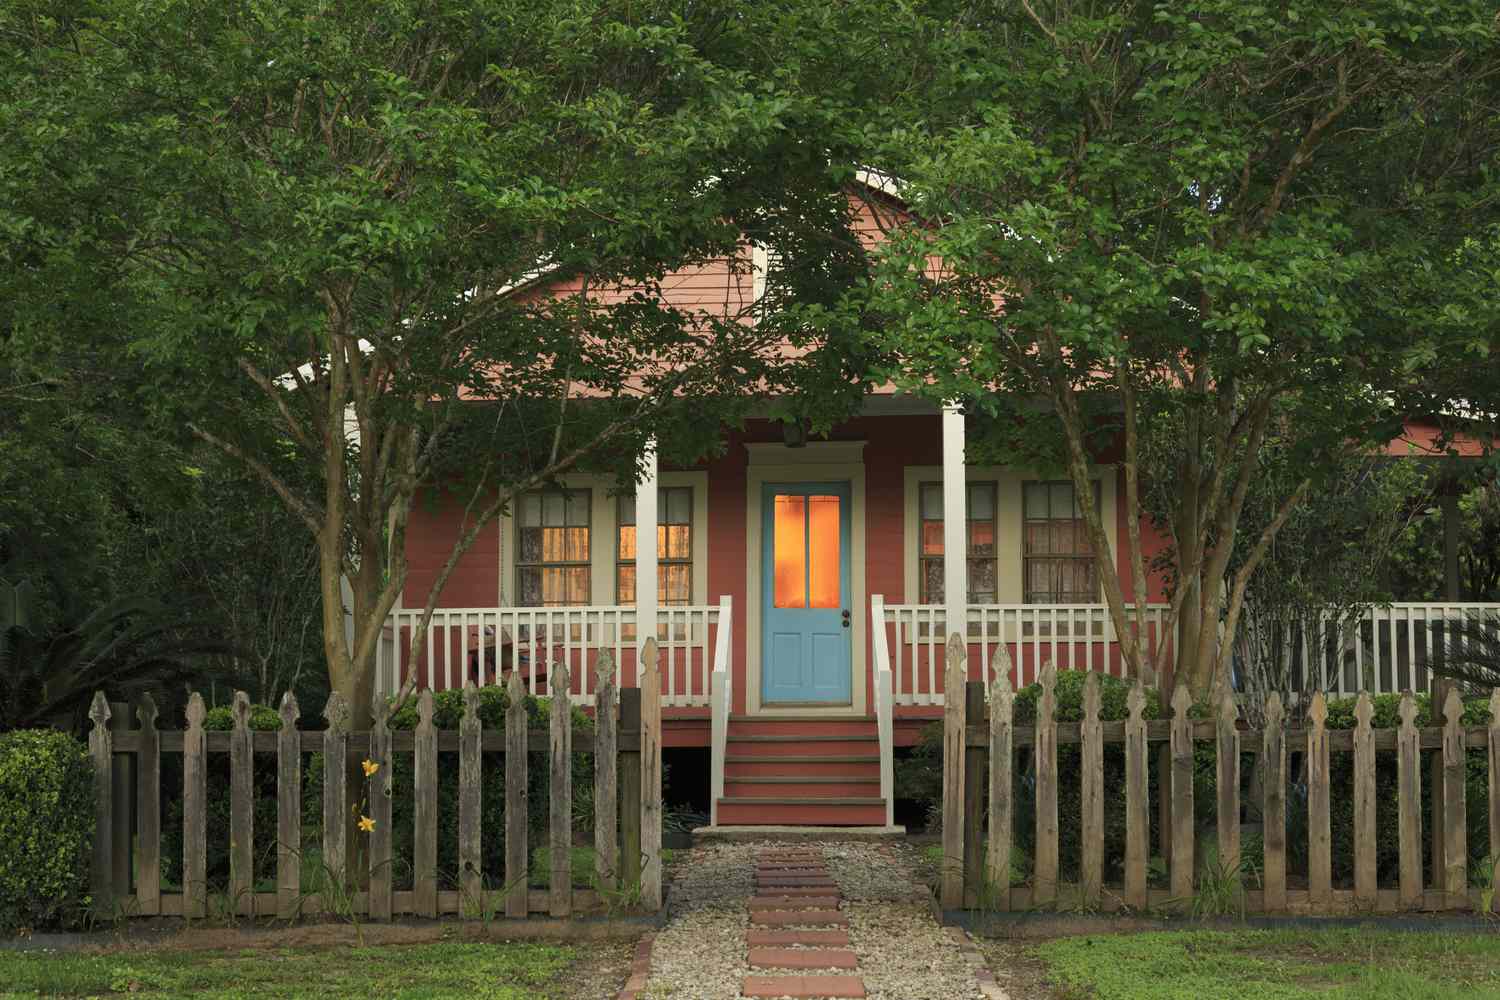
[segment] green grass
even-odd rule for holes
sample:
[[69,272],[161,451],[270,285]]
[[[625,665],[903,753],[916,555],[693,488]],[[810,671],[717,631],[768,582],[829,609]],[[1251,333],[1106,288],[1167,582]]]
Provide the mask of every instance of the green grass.
[[1457,931],[1405,933],[1363,927],[1346,929],[1322,929],[1159,932],[1059,939],[1036,946],[1033,953],[1048,965],[1051,979],[1062,987],[1062,996],[1106,1000],[1232,1000],[1248,996],[1263,1000],[1346,1000],[1477,1000],[1500,997],[1500,935]]
[[535,943],[444,943],[402,946],[245,950],[234,952],[142,952],[78,955],[0,952],[0,997],[94,997],[126,992],[140,997],[285,998],[338,996],[422,1000],[561,1000],[562,988],[553,982],[575,957],[571,948]]

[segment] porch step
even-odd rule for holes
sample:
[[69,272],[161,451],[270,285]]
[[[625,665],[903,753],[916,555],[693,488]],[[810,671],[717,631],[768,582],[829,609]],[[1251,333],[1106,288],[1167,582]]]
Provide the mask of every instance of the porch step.
[[752,716],[730,716],[727,733],[729,740],[755,736],[822,737],[826,739],[835,737],[851,739],[878,739],[878,730],[874,718],[806,715],[768,717]]
[[873,734],[867,738],[859,736],[827,735],[802,736],[798,735],[736,736],[730,735],[727,740],[726,755],[742,756],[751,755],[763,758],[792,756],[797,757],[814,755],[819,757],[878,754],[878,737]]
[[779,797],[764,797],[726,796],[718,800],[718,821],[720,825],[767,826],[882,826],[886,820],[885,799],[878,797],[844,796],[815,797],[811,796]]
[[879,776],[879,757],[858,755],[820,756],[783,756],[767,757],[751,755],[726,756],[725,767],[725,782],[750,777],[779,778],[785,777],[864,778]]
[[872,777],[841,777],[807,776],[796,774],[784,774],[775,776],[725,777],[725,798],[855,798],[878,794],[880,781],[878,774]]

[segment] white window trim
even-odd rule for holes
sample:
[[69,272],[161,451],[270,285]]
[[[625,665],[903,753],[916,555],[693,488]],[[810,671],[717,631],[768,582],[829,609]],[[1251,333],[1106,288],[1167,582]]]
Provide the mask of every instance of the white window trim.
[[[590,606],[614,606],[618,535],[618,482],[613,476],[593,474],[569,474],[559,478],[560,485],[569,490],[590,490]],[[706,471],[660,472],[658,487],[691,487],[693,491],[692,524],[692,605],[707,606],[708,503],[707,496],[708,475]],[[513,516],[508,512],[499,519],[500,573],[496,597],[497,607],[516,607],[515,525]]]
[[[1024,605],[1024,549],[1022,484],[1048,478],[1029,470],[992,466],[966,466],[966,481],[994,483],[996,506],[996,591],[998,604]],[[919,567],[920,487],[923,482],[942,482],[942,466],[906,466],[904,472],[903,559],[904,604],[916,604],[920,599]],[[1091,477],[1099,483],[1100,511],[1111,554],[1111,566],[1117,565],[1118,542],[1116,494],[1117,470],[1115,466],[1090,466]]]

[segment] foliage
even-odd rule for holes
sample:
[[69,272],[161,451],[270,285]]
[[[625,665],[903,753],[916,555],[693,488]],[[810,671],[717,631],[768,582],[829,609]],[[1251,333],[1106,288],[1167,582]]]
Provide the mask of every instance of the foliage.
[[1238,929],[1226,932],[1202,930],[1066,937],[1039,945],[1034,954],[1048,965],[1049,975],[1070,990],[1104,1000],[1228,1000],[1249,996],[1271,1000],[1299,1000],[1311,994],[1342,1000],[1406,1000],[1414,997],[1449,1000],[1500,994],[1500,941],[1493,934],[1390,930],[1373,926],[1272,930]]
[[86,746],[64,733],[44,729],[0,734],[0,932],[37,928],[78,918],[89,903],[87,884],[93,837],[93,773]]
[[0,729],[54,723],[78,728],[94,692],[103,689],[122,700],[193,677],[195,657],[227,650],[225,643],[213,635],[208,622],[144,597],[116,599],[88,611],[64,606],[48,630],[34,624],[16,624],[0,628]]
[[232,997],[301,998],[360,995],[455,1000],[483,997],[498,1000],[548,1000],[559,995],[557,979],[577,956],[574,949],[561,945],[525,942],[448,942],[370,947],[347,946],[234,948],[206,951],[135,950],[107,953],[0,952],[0,979],[10,991],[86,997],[126,992],[146,998],[191,996],[227,1000]]
[[[1500,245],[1487,237],[1500,222],[1491,158],[1500,130],[1491,108],[1496,80],[1472,84],[1500,50],[1500,31],[1487,4],[1464,0],[1409,6],[1353,2],[1333,12],[1313,0],[1273,8],[1219,0],[1172,4],[1118,0],[1098,8],[1055,2],[923,7],[922,37],[932,37],[934,69],[909,118],[871,136],[872,158],[898,177],[916,217],[881,248],[877,278],[861,308],[883,314],[874,335],[899,385],[935,400],[961,400],[983,430],[973,440],[991,461],[1067,472],[1074,482],[1116,631],[1126,637],[1124,602],[1147,599],[1143,550],[1132,544],[1129,599],[1088,488],[1092,463],[1122,463],[1124,524],[1133,535],[1145,513],[1137,498],[1141,429],[1169,417],[1183,428],[1170,520],[1179,560],[1171,613],[1190,628],[1176,658],[1198,698],[1227,681],[1231,646],[1218,640],[1221,618],[1233,638],[1242,597],[1281,521],[1315,487],[1331,457],[1390,441],[1401,427],[1396,397],[1420,365],[1459,367],[1488,356],[1499,309],[1491,293]],[[1291,483],[1223,592],[1243,518],[1246,490],[1262,469],[1262,445],[1274,427],[1302,477]],[[1154,666],[1127,640],[1124,651],[1135,676]]]
[[[1466,601],[1500,601],[1500,481],[1491,465],[1473,479],[1457,498],[1459,558],[1459,598]],[[1440,510],[1434,507],[1423,512],[1428,515],[1415,520],[1403,532],[1385,569],[1386,584],[1396,600],[1435,601],[1446,599],[1442,554],[1445,528]]]

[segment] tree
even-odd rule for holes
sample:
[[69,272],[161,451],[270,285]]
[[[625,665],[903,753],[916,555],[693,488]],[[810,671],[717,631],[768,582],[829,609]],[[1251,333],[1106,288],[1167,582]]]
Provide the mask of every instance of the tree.
[[[1227,682],[1236,628],[1249,585],[1282,528],[1337,457],[1388,441],[1401,426],[1395,400],[1425,362],[1451,367],[1478,353],[1495,325],[1491,258],[1471,238],[1496,222],[1497,28],[1490,5],[1455,0],[1412,9],[1381,4],[1294,2],[1272,8],[1215,0],[1166,5],[1122,0],[1095,6],[1063,2],[928,7],[931,17],[951,24],[940,44],[963,67],[938,109],[888,133],[877,154],[903,181],[918,218],[892,235],[871,299],[889,318],[880,343],[902,359],[892,376],[915,391],[963,404],[985,418],[986,448],[1031,462],[1049,459],[1066,468],[1075,486],[1112,618],[1131,672],[1149,678],[1160,668],[1137,643],[1090,483],[1092,461],[1120,458],[1134,602],[1147,600],[1147,566],[1140,544],[1142,427],[1174,420],[1182,440],[1164,520],[1176,554],[1167,627],[1181,618],[1176,673],[1200,697]],[[1292,478],[1248,548],[1238,548],[1247,503],[1273,434],[1299,476]],[[1440,307],[1426,298],[1438,285],[1463,306],[1440,332],[1417,325]]]
[[[405,531],[412,504],[430,490],[454,490],[466,525],[431,590],[412,647],[419,648],[440,589],[474,537],[520,493],[579,467],[618,469],[628,479],[649,436],[680,452],[703,451],[749,402],[746,387],[788,392],[810,376],[848,373],[780,350],[785,326],[730,309],[675,306],[658,293],[668,271],[740,253],[745,237],[785,243],[805,296],[833,298],[863,267],[827,145],[804,140],[830,131],[815,102],[784,91],[766,71],[775,61],[735,10],[586,0],[511,2],[262,0],[242,8],[101,0],[89,5],[36,2],[0,14],[6,115],[12,128],[0,181],[15,198],[3,230],[36,304],[19,322],[58,338],[105,293],[129,324],[139,360],[161,379],[151,415],[244,462],[302,523],[317,550],[323,652],[331,684],[367,720],[380,629],[406,582]],[[311,474],[310,491],[277,470],[287,457]],[[353,641],[346,643],[342,581],[352,590]],[[566,290],[562,300],[532,293],[542,279]],[[826,240],[784,240],[790,230],[829,232]],[[260,391],[254,400],[226,387],[248,384]]]

